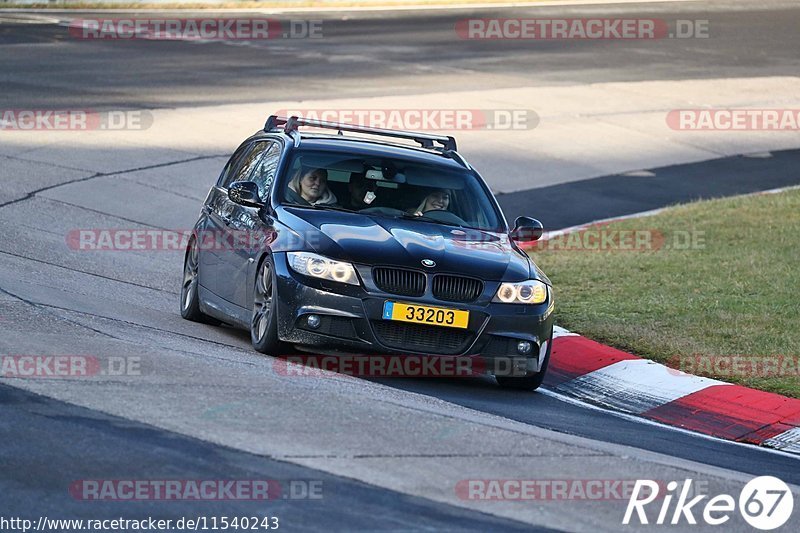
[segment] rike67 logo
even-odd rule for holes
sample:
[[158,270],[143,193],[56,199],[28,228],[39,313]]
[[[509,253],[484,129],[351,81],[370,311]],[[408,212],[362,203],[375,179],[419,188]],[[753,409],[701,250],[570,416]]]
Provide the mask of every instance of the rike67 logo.
[[697,525],[699,516],[708,525],[717,526],[727,523],[736,510],[751,527],[761,530],[773,530],[785,524],[791,516],[793,509],[793,495],[786,483],[776,477],[762,476],[749,481],[740,492],[737,503],[733,496],[726,494],[717,495],[703,502],[709,495],[692,495],[692,479],[686,479],[681,486],[676,480],[666,484],[666,491],[661,491],[663,484],[650,480],[637,480],[635,484],[622,521],[624,525],[638,522],[645,525],[650,523],[645,507],[659,500],[660,506],[655,524],[682,524]]

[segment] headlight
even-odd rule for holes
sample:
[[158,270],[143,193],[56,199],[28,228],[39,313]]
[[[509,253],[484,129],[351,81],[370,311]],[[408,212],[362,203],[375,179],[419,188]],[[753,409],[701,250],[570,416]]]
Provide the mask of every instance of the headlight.
[[544,303],[547,299],[548,292],[547,285],[537,280],[530,280],[517,283],[502,283],[493,299],[494,302],[522,304],[539,304]]
[[296,272],[307,276],[349,284],[360,285],[354,267],[349,263],[336,261],[317,254],[306,252],[288,252],[288,258],[290,267]]

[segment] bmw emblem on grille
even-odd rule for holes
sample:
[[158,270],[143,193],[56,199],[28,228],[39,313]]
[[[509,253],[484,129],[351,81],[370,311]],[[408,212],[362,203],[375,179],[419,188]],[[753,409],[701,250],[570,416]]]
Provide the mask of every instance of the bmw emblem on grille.
[[436,265],[435,261],[434,261],[430,259],[423,259],[421,262],[423,266],[428,267],[435,267]]

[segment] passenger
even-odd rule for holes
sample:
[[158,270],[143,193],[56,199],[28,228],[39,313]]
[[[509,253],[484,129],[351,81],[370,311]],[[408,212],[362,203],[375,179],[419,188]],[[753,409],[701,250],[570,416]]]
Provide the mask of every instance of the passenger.
[[377,189],[377,183],[373,180],[367,179],[364,173],[353,173],[350,178],[348,186],[349,197],[342,207],[356,211],[369,207],[372,201],[375,197],[375,192]]
[[425,212],[435,210],[447,210],[450,202],[450,191],[446,189],[437,189],[427,195],[416,209],[408,211],[415,216],[422,216]]
[[333,205],[337,203],[337,199],[333,192],[327,187],[327,170],[323,168],[317,168],[308,170],[299,170],[291,180],[288,186],[290,190],[296,193],[305,201],[312,205]]

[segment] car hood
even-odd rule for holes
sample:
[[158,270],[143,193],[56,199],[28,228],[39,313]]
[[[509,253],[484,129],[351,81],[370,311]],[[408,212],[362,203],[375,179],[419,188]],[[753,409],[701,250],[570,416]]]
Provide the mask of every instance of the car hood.
[[429,259],[436,263],[430,272],[451,272],[487,280],[519,281],[533,277],[538,278],[538,269],[532,268],[528,256],[513,247],[507,234],[460,228],[414,220],[356,213],[290,208],[282,209],[284,222],[302,236],[308,247],[318,253],[332,258],[366,265],[390,265],[423,270],[422,259]]

